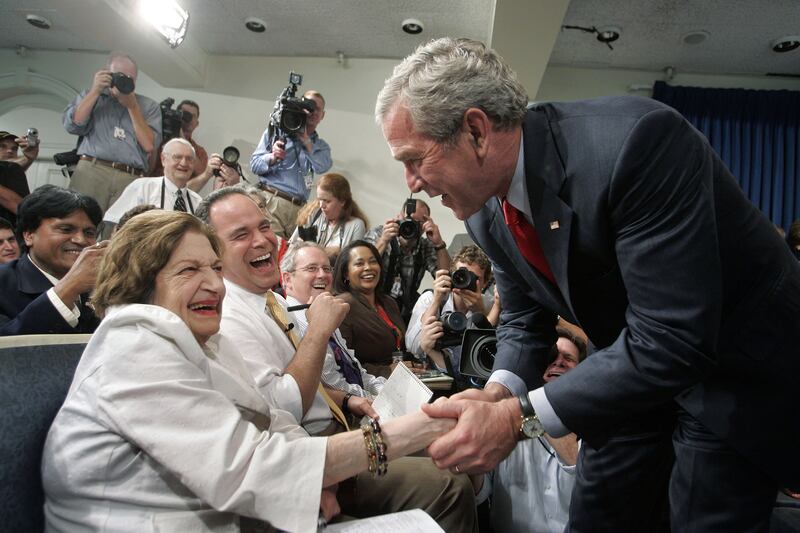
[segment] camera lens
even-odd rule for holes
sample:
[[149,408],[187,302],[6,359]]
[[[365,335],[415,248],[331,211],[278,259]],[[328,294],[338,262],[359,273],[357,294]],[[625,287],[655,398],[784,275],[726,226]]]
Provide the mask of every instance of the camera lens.
[[412,219],[405,219],[399,223],[399,235],[407,240],[415,239],[420,236],[420,231],[418,223]]
[[236,147],[232,146],[227,146],[223,151],[222,156],[223,160],[227,165],[232,166],[236,165],[240,157],[240,152]]
[[452,272],[451,271],[451,276],[453,288],[475,291],[477,288],[477,276],[465,267],[462,267]]
[[443,325],[443,329],[447,332],[461,332],[467,329],[468,321],[466,315],[460,312],[448,312],[442,314],[441,319]]

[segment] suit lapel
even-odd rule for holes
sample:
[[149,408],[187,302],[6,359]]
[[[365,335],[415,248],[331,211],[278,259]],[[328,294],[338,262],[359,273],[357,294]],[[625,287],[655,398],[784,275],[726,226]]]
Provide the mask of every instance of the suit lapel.
[[562,162],[553,138],[558,135],[557,123],[548,121],[545,106],[537,109],[529,110],[527,118],[523,125],[524,153],[527,188],[535,228],[539,236],[543,250],[558,285],[557,293],[561,302],[568,306],[570,313],[574,318],[574,312],[571,305],[569,287],[569,253],[573,210],[558,196],[565,179]]
[[37,295],[44,293],[53,286],[50,282],[34,264],[30,260],[28,254],[24,254],[19,260],[17,268],[18,276],[18,286],[19,292],[26,294]]

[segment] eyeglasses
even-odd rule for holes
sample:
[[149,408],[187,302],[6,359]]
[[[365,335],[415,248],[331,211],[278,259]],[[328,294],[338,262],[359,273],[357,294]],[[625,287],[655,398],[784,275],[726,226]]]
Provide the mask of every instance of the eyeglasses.
[[323,265],[322,266],[313,264],[302,267],[296,269],[310,274],[314,274],[321,269],[325,274],[330,274],[333,270],[331,266]]
[[183,156],[176,154],[170,154],[172,161],[177,163],[181,161],[182,160],[184,160],[190,163],[194,162],[196,156],[192,155],[187,155]]

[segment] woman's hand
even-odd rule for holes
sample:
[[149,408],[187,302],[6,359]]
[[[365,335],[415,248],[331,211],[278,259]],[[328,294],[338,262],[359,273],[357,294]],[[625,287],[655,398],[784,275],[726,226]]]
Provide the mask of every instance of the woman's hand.
[[347,402],[347,409],[354,415],[358,417],[364,416],[368,416],[372,418],[379,418],[379,416],[372,406],[373,400],[357,396],[350,396]]
[[336,492],[338,488],[338,484],[333,485],[322,489],[320,501],[320,512],[324,519],[328,522],[341,513],[341,509],[336,498]]

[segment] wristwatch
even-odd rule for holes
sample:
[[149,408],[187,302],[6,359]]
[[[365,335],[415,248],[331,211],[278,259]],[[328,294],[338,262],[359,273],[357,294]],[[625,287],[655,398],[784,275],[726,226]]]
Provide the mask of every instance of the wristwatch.
[[537,438],[543,435],[545,431],[530,401],[528,394],[526,393],[518,397],[521,409],[521,421],[520,434],[522,438],[527,439]]

